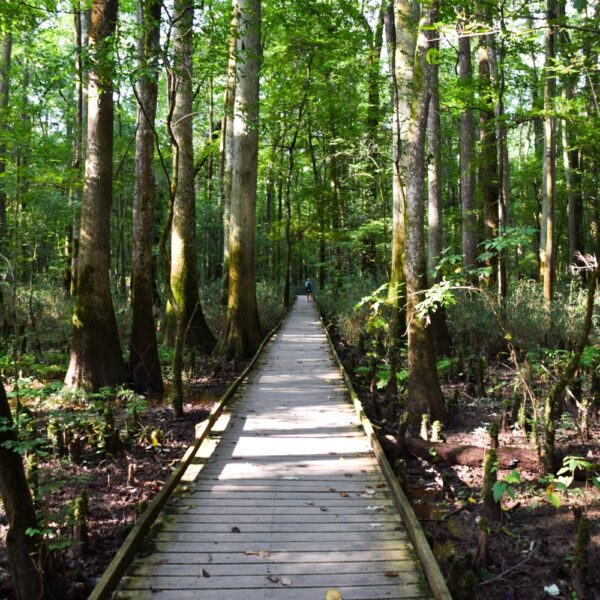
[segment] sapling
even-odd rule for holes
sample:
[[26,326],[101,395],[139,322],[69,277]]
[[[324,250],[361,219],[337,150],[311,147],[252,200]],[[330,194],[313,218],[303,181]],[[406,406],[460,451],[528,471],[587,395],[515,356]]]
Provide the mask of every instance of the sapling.
[[88,522],[89,507],[87,491],[83,489],[79,496],[73,502],[73,545],[75,556],[82,556],[87,552],[88,544]]
[[497,469],[498,461],[497,454],[495,449],[490,449],[485,452],[483,466],[483,483],[482,487],[483,515],[493,522],[500,522],[501,515],[500,504],[494,499],[493,488],[497,481]]
[[490,528],[488,519],[485,517],[481,517],[479,521],[479,529],[478,546],[475,558],[475,566],[480,569],[486,567],[490,563],[489,546],[489,540]]
[[586,516],[580,507],[573,507],[576,525],[576,531],[575,544],[571,569],[572,586],[577,595],[577,600],[586,600],[589,596],[588,576],[590,535],[589,522]]

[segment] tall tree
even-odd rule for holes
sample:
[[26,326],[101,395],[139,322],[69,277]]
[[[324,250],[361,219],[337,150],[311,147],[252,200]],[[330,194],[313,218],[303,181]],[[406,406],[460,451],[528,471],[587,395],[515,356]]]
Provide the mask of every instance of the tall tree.
[[462,213],[462,242],[463,268],[474,268],[476,264],[477,230],[475,195],[474,153],[475,132],[473,110],[472,68],[471,43],[465,20],[460,18],[458,25],[458,69],[464,105],[460,120],[460,193]]
[[[429,154],[428,180],[428,270],[430,281],[434,283],[441,281],[441,273],[437,270],[443,250],[443,220],[440,134],[441,136],[441,123],[439,89],[439,70],[437,54],[439,50],[439,41],[435,40],[430,44],[433,51],[430,67],[430,101],[427,128],[427,138]],[[445,307],[439,306],[431,316],[431,326],[437,357],[448,356],[451,350]]]
[[233,131],[236,82],[236,50],[238,27],[238,11],[234,0],[232,0],[228,58],[225,89],[223,103],[223,115],[221,123],[221,129],[219,153],[219,200],[222,212],[223,228],[223,299],[227,301],[229,284],[229,240],[231,201],[232,171],[233,165]]
[[543,174],[543,197],[542,226],[544,234],[542,238],[543,247],[540,247],[541,265],[544,299],[547,303],[551,302],[554,293],[555,261],[555,233],[554,229],[555,209],[556,183],[556,117],[554,113],[556,89],[556,78],[555,67],[557,28],[557,6],[555,0],[547,0],[546,6],[545,59],[544,70],[545,74],[544,95],[544,151]]
[[154,152],[155,121],[158,95],[158,58],[160,47],[161,0],[138,0],[137,17],[140,33],[138,41],[138,66],[140,75],[136,95],[138,100],[136,142],[136,177],[133,207],[131,281],[132,325],[129,364],[130,376],[139,392],[162,392],[163,388],[153,311],[153,259],[152,254],[155,199],[155,178],[153,162]]
[[[479,167],[479,181],[483,199],[484,219],[484,237],[485,241],[492,240],[498,236],[498,220],[499,212],[498,208],[499,194],[497,132],[495,114],[495,104],[496,92],[493,79],[493,65],[495,65],[493,33],[489,33],[481,36],[477,52],[479,79],[479,140],[480,144]],[[490,286],[496,286],[498,277],[498,256],[496,252],[491,252],[487,254],[486,264],[489,270],[487,281]],[[493,23],[491,17],[485,14],[486,27],[493,31]],[[490,10],[486,7],[486,14]]]
[[[184,335],[186,344],[198,347],[208,354],[214,349],[215,339],[206,322],[199,299],[196,230],[196,206],[194,176],[192,66],[194,4],[188,0],[176,0],[175,5],[172,76],[170,88],[171,115],[170,125],[173,145],[173,174],[172,178],[174,194],[171,239],[171,259],[170,284],[173,296],[178,306],[176,311],[170,302],[167,309],[167,325],[172,336],[179,328]],[[182,323],[176,323],[180,317]]]
[[66,597],[66,591],[56,573],[50,556],[39,533],[39,526],[30,490],[26,478],[21,456],[15,449],[17,437],[11,412],[3,385],[0,382],[0,495],[8,522],[8,532],[6,538],[7,553],[17,600],[46,599],[60,600]]
[[249,357],[256,351],[261,339],[261,333],[256,296],[255,257],[255,235],[259,126],[259,75],[261,59],[261,0],[237,0],[238,20],[237,53],[237,83],[234,112],[233,137],[233,163],[229,241],[229,272],[228,319],[227,326],[219,343],[219,351],[227,356],[239,358]]
[[432,419],[445,419],[445,406],[437,374],[436,359],[431,332],[424,319],[418,312],[418,305],[427,286],[427,272],[424,235],[425,191],[425,149],[430,93],[430,66],[428,62],[428,53],[431,48],[432,28],[437,12],[437,2],[433,2],[428,10],[423,7],[414,62],[407,151],[407,180],[405,229],[406,233],[406,250],[405,269],[407,302],[408,352],[408,409],[414,422],[420,422],[422,414],[429,414]]
[[96,390],[104,386],[112,386],[125,382],[126,371],[122,355],[111,294],[109,274],[109,227],[112,196],[113,114],[113,75],[114,71],[113,40],[116,24],[118,4],[117,0],[94,0],[92,5],[89,44],[92,67],[89,74],[88,101],[87,150],[83,199],[81,213],[81,237],[73,322],[73,333],[70,362],[65,381],[66,385],[89,388]]
[[6,142],[4,138],[7,132],[8,121],[7,114],[9,103],[10,79],[10,70],[12,51],[12,32],[7,32],[3,35],[0,47],[0,252],[5,253],[6,225],[6,212],[7,196],[3,179],[4,174],[6,170],[6,153],[7,149]]

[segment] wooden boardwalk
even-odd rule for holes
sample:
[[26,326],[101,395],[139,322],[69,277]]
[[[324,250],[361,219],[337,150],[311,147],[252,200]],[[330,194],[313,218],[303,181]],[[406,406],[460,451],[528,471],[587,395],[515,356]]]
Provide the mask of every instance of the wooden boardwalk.
[[350,403],[339,371],[334,362],[314,304],[300,296],[276,336],[267,347],[254,373],[238,392],[228,415],[229,423],[210,449],[213,453],[190,472],[187,492],[175,496],[169,503],[146,556],[135,559],[114,597],[125,598],[232,600],[325,600],[328,590],[338,590],[343,599],[422,598],[430,596],[403,523],[394,506],[377,463]]

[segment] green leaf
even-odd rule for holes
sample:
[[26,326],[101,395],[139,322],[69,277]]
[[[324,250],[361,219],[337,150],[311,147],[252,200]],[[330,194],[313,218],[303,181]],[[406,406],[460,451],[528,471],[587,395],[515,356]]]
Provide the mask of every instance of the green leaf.
[[552,492],[548,492],[546,496],[548,501],[556,508],[559,508],[561,504],[560,497],[556,494]]
[[503,480],[510,484],[517,484],[521,482],[521,477],[519,472],[515,469],[509,474]]

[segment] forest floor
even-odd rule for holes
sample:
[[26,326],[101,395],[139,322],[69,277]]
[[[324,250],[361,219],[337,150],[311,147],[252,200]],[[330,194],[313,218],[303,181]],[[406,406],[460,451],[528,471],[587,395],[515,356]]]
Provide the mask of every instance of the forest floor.
[[[245,366],[224,366],[217,375],[191,379],[186,390],[185,417],[181,420],[173,420],[171,409],[165,400],[152,400],[140,418],[140,432],[147,432],[146,436],[139,436],[133,444],[123,445],[122,450],[111,456],[86,448],[78,465],[65,458],[50,457],[39,462],[40,489],[46,489],[40,509],[47,518],[51,531],[51,543],[65,547],[57,551],[58,566],[65,574],[69,600],[77,600],[87,598],[140,514],[164,484],[194,438],[196,425],[207,417],[214,404]],[[87,549],[81,554],[73,543],[72,508],[72,502],[85,488],[89,497],[88,538]],[[7,528],[6,518],[0,506],[0,598],[9,600],[14,597],[8,567],[5,540]],[[197,372],[211,371],[197,364]],[[116,422],[123,422],[123,415],[116,415]]]
[[[453,563],[458,574],[463,574],[472,568],[475,575],[471,584],[459,590],[452,588],[454,600],[533,600],[551,597],[584,600],[574,592],[571,568],[575,544],[576,525],[572,507],[581,507],[590,524],[587,600],[600,600],[600,510],[600,492],[588,483],[575,481],[566,492],[555,493],[554,498],[561,500],[558,508],[549,501],[548,484],[537,470],[514,464],[521,481],[510,486],[515,492],[515,500],[504,495],[500,524],[491,524],[489,539],[489,563],[480,570],[470,565],[469,555],[475,558],[480,537],[481,495],[483,476],[483,468],[448,464],[423,459],[408,453],[405,464],[408,496],[421,523],[443,574],[447,579]],[[457,382],[443,386],[446,397],[457,397],[458,405],[451,423],[443,431],[446,443],[453,445],[487,447],[489,438],[487,427],[491,421],[500,421],[503,401],[500,389],[496,391],[496,398],[474,398],[464,392],[464,384]],[[568,406],[557,431],[557,451],[562,456],[579,456],[596,465],[600,464],[600,423],[596,422],[590,429],[589,442],[583,445],[571,414],[577,412]],[[500,435],[500,445],[534,450],[521,431],[516,428]],[[372,397],[369,387],[358,381],[355,387],[368,413]],[[337,342],[338,350],[348,371],[352,374],[353,352]],[[395,433],[389,418],[387,422],[379,422],[383,431]],[[494,375],[496,379],[509,378],[499,368]],[[504,479],[511,470],[497,471],[498,479]],[[390,456],[392,464],[397,457]]]
[[[170,407],[162,401],[152,401],[140,418],[142,431],[158,433],[158,439],[152,443],[152,435],[145,435],[146,441],[125,446],[122,452],[111,457],[99,452],[86,452],[79,464],[50,456],[39,464],[40,487],[50,486],[40,507],[52,530],[53,541],[66,546],[58,552],[60,566],[66,572],[70,600],[86,598],[146,505],[162,486],[194,437],[194,426],[205,418],[213,405],[243,366],[236,368],[223,368],[216,376],[193,379],[187,391],[185,420],[173,421]],[[575,522],[572,506],[584,507],[590,524],[588,600],[600,600],[600,546],[600,494],[590,486],[576,481],[568,492],[561,494],[558,509],[547,500],[547,485],[536,471],[516,465],[522,481],[514,485],[515,499],[504,498],[501,524],[491,526],[488,567],[477,570],[473,593],[467,590],[455,595],[455,600],[471,598],[491,600],[532,600],[548,597],[544,589],[556,585],[559,597],[573,600],[571,566],[574,550]],[[446,575],[455,561],[463,572],[469,568],[464,556],[476,553],[480,532],[482,468],[434,463],[410,455],[406,460],[407,487],[414,508],[424,527],[442,571]],[[503,398],[473,398],[465,393],[463,383],[446,385],[446,395],[458,397],[458,407],[451,425],[444,429],[446,442],[459,445],[487,446],[487,424],[500,418]],[[600,427],[597,422],[590,430],[590,443],[582,445],[572,418],[562,418],[557,437],[560,454],[581,456],[596,464],[600,464]],[[86,552],[79,554],[72,542],[72,520],[68,519],[71,504],[84,488],[89,496],[88,542]],[[6,556],[6,518],[0,509],[0,598],[13,598]],[[531,447],[520,430],[500,434],[500,446]],[[356,388],[366,407],[370,405],[369,388],[358,384]],[[337,347],[350,373],[353,359],[347,348]],[[503,479],[510,471],[500,470],[497,475]],[[390,432],[390,423],[383,423],[383,428]]]

